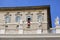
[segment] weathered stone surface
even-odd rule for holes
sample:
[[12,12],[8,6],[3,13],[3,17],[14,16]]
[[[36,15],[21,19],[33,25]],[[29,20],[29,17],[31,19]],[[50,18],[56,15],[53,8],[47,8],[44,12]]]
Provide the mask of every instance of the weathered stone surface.
[[58,37],[54,38],[56,37],[52,38],[0,38],[0,40],[60,40],[60,37],[56,38]]

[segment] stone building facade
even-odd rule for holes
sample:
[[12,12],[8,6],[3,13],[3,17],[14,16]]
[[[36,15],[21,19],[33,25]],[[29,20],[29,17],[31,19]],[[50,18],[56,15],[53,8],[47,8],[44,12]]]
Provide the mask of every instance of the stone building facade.
[[47,33],[48,33],[50,28],[51,28],[51,21],[50,10],[50,6],[49,5],[47,6],[35,6],[21,7],[1,7],[0,10],[0,34],[39,34],[44,33],[42,34]]

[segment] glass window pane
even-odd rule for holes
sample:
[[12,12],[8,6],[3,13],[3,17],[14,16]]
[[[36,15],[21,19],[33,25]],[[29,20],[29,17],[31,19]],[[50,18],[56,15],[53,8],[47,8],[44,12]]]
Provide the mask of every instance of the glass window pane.
[[38,15],[38,19],[37,17],[38,21],[38,22],[42,22],[42,15]]
[[5,22],[8,23],[10,22],[10,16],[6,16],[5,18]]
[[20,22],[20,16],[16,16],[16,22]]

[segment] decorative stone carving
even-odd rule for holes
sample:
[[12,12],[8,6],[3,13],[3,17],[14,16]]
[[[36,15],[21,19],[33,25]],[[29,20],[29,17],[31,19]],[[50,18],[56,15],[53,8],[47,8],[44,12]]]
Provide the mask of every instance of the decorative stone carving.
[[17,16],[18,15],[22,16],[21,12],[17,12],[15,15]]
[[8,12],[4,15],[6,16],[10,16],[12,15]]

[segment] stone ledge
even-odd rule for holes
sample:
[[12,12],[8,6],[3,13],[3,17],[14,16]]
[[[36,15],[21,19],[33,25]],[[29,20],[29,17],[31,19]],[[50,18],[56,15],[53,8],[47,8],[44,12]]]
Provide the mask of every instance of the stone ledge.
[[55,37],[60,37],[60,34],[0,34],[0,38],[49,38],[52,37],[50,38]]

